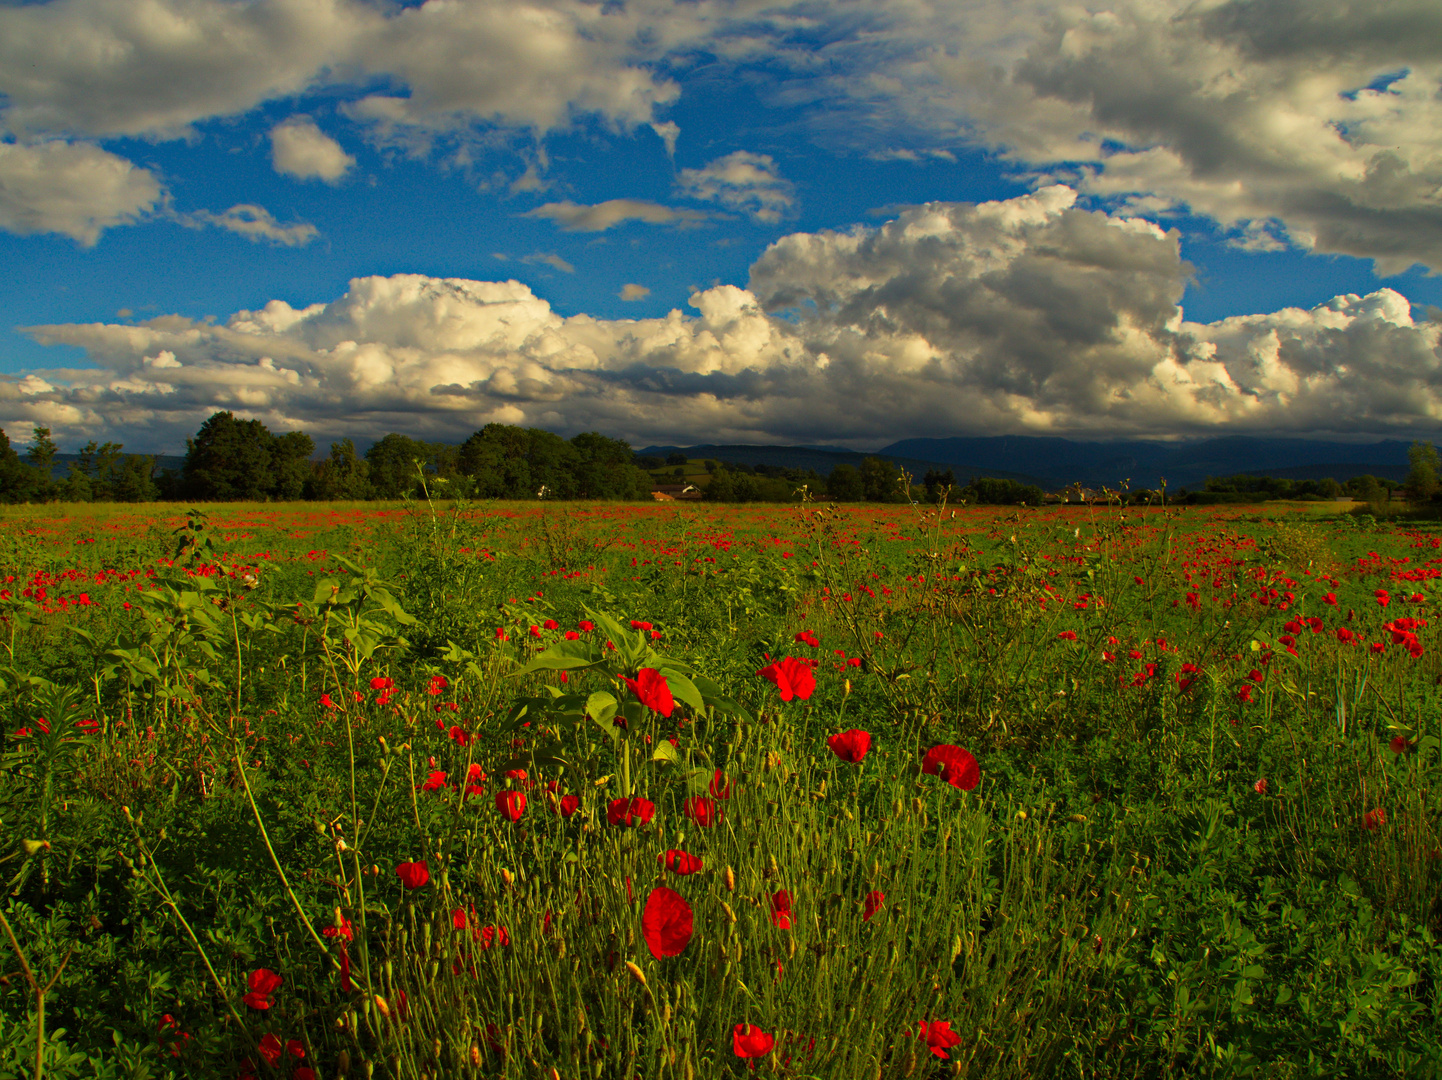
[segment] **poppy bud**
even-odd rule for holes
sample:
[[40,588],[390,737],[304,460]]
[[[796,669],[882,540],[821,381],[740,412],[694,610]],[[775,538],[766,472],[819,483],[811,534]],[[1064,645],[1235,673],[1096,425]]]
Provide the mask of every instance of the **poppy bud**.
[[502,868],[501,873],[503,881],[507,888],[512,887],[514,878],[509,869]]
[[390,1009],[386,999],[382,996],[377,994],[374,997],[375,1006],[383,1017],[389,1019],[390,1015]]
[[482,1059],[480,1049],[478,1045],[473,1043],[470,1048],[469,1054],[472,1065],[476,1068],[480,1067],[482,1063]]
[[627,959],[625,966],[633,979],[643,987],[647,985],[644,973],[638,965]]
[[338,1074],[341,1076],[348,1074],[350,1067],[350,1056],[347,1050],[343,1049],[338,1052],[336,1064]]
[[725,885],[729,893],[735,891],[735,876],[732,868],[727,864],[724,876]]
[[729,920],[733,925],[736,921],[736,917],[734,912],[729,905],[723,901],[722,906]]
[[42,850],[48,850],[51,846],[48,841],[40,840],[22,840],[22,846],[27,856],[33,856]]

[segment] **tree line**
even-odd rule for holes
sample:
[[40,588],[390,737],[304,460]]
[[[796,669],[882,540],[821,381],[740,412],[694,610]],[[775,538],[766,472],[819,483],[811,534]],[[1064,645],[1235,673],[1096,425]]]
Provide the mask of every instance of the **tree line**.
[[62,480],[53,476],[58,449],[48,428],[36,427],[23,457],[0,429],[0,502],[88,501],[248,501],[397,499],[426,493],[485,498],[644,499],[652,487],[650,476],[636,465],[629,443],[590,431],[568,439],[540,429],[489,424],[459,445],[427,442],[391,432],[359,455],[351,438],[332,442],[327,456],[316,461],[313,437],[300,431],[275,435],[259,420],[244,420],[225,410],[212,415],[188,441],[181,469],[156,471],[155,455],[125,454],[121,443],[86,444]]

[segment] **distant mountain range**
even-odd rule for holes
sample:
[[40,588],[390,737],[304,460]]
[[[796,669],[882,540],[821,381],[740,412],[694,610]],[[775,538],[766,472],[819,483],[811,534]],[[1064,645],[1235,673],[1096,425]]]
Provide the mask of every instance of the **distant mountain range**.
[[[82,455],[71,453],[57,453],[52,464],[51,477],[57,481],[63,481],[69,474],[70,465],[80,461]],[[154,476],[167,469],[179,473],[184,464],[185,459],[184,455],[152,455],[156,458]],[[21,460],[25,461],[23,448],[17,448],[21,455]]]
[[[1401,482],[1407,475],[1409,442],[1397,440],[1357,443],[1305,439],[1234,436],[1184,442],[1136,441],[1088,442],[1039,435],[958,438],[920,438],[897,441],[874,452],[921,478],[928,469],[952,469],[959,483],[980,476],[1016,479],[1053,491],[1077,482],[1088,487],[1118,487],[1126,480],[1132,488],[1156,488],[1164,477],[1170,489],[1202,487],[1208,477],[1247,474],[1302,479],[1336,478],[1339,482],[1365,473]],[[826,476],[841,462],[857,465],[868,453],[806,446],[706,445],[690,447],[650,446],[637,453],[663,456],[681,450],[691,458],[813,469]]]

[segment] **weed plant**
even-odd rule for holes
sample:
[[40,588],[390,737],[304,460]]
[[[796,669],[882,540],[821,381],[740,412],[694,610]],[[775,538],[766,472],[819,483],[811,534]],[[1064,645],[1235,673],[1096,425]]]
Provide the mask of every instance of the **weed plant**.
[[0,515],[0,656],[5,897],[0,907],[0,1075],[72,1077],[698,1078],[1082,1077],[1424,1077],[1441,1073],[1437,661],[1430,624],[1442,539],[1423,525],[1325,517],[1305,508],[1069,508],[828,507],[805,502],[793,509],[524,504],[120,509],[6,508]]

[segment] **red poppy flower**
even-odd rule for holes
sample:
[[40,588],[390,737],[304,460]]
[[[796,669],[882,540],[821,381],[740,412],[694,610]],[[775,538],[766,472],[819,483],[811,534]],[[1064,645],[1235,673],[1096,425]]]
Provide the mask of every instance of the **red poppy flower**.
[[979,767],[973,755],[965,749],[948,744],[941,744],[929,750],[923,759],[922,768],[923,773],[939,776],[952,786],[965,791],[970,791],[976,787],[980,778]]
[[447,775],[445,771],[437,770],[430,772],[427,780],[421,786],[421,791],[426,792],[443,789],[449,786],[447,782]]
[[1364,814],[1362,821],[1362,829],[1370,831],[1375,831],[1381,826],[1386,824],[1387,818],[1385,809],[1381,808],[1377,808]]
[[583,620],[578,623],[579,630],[582,632],[588,632],[594,629],[595,625],[591,620]]
[[867,894],[864,900],[863,921],[869,921],[883,906],[886,894],[878,890],[873,890]]
[[658,670],[647,668],[643,668],[638,671],[636,679],[625,678],[625,681],[642,704],[666,717],[670,717],[674,708],[674,700],[665,678]]
[[244,1003],[253,1008],[264,1010],[271,1006],[270,996],[283,984],[283,978],[269,969],[263,968],[252,971],[248,977],[249,992],[244,996]]
[[918,1036],[924,1039],[934,1056],[943,1058],[947,1057],[947,1049],[960,1043],[960,1036],[950,1030],[950,1021],[938,1021],[926,1022],[918,1022],[919,1029]]
[[316,1075],[313,1069],[307,1066],[296,1067],[291,1080],[315,1080]]
[[386,690],[394,688],[395,684],[393,680],[387,677],[378,677],[371,678],[370,683],[371,690]]
[[558,811],[562,817],[569,818],[575,813],[579,806],[579,797],[574,794],[568,794],[561,797],[558,803]]
[[688,876],[703,869],[703,860],[699,857],[678,849],[668,849],[661,858],[668,869],[680,876]]
[[780,890],[772,896],[772,917],[774,925],[783,930],[789,930],[793,927],[792,906],[792,895],[786,890]]
[[1390,749],[1396,754],[1402,754],[1410,750],[1411,744],[1405,736],[1401,735],[1396,735],[1390,742]]
[[758,1027],[744,1023],[737,1023],[733,1030],[733,1051],[739,1058],[748,1059],[764,1057],[771,1052],[775,1044],[774,1036],[764,1032]]
[[642,913],[642,935],[654,958],[660,959],[679,955],[685,950],[693,935],[693,911],[688,902],[678,893],[664,886],[657,886],[650,894]]
[[414,862],[397,864],[396,872],[406,889],[410,890],[422,887],[429,881],[428,863],[424,860]]
[[303,1044],[298,1039],[290,1039],[285,1045],[285,1049],[288,1054],[298,1060],[304,1059],[305,1055],[305,1050]]
[[511,945],[507,928],[503,927],[487,926],[479,929],[477,936],[480,946],[483,950],[491,948],[494,943],[504,947]]
[[328,693],[325,693],[320,696],[319,703],[325,708],[333,710],[337,708],[337,706]]
[[849,763],[860,763],[868,752],[871,741],[871,733],[857,729],[852,729],[828,738],[827,745],[838,758]]
[[1253,785],[1255,792],[1260,795],[1266,795],[1268,790],[1268,781],[1264,778],[1259,778]]
[[272,1033],[268,1033],[260,1040],[259,1051],[262,1057],[273,1067],[277,1065],[282,1055],[283,1047],[277,1036]]
[[777,687],[784,702],[794,699],[807,700],[814,690],[816,683],[814,674],[809,666],[793,657],[788,657],[777,663],[773,663],[757,671],[756,674],[774,683]]
[[807,630],[798,633],[793,637],[795,642],[806,644],[815,647],[819,647],[820,643],[816,635],[813,631]]
[[440,694],[449,687],[448,679],[442,675],[432,675],[429,680],[427,689],[427,693],[432,696],[436,696]]
[[496,793],[495,804],[498,811],[511,822],[517,822],[524,812],[526,805],[526,796],[523,792],[511,790],[504,790]]
[[608,805],[607,816],[608,822],[613,825],[630,826],[649,824],[654,814],[654,803],[638,796],[628,799],[623,798],[614,800]]
[[1074,631],[1066,630],[1065,631],[1059,632],[1057,636],[1058,640],[1071,641],[1077,640],[1077,635]]
[[715,798],[725,800],[731,798],[732,783],[719,768],[714,771],[713,777],[708,785],[709,794]]
[[559,624],[553,619],[547,619],[543,625],[546,630],[555,630],[559,628]]
[[686,816],[694,821],[703,828],[710,828],[724,819],[724,813],[712,798],[701,796],[686,798],[683,804],[683,810]]

